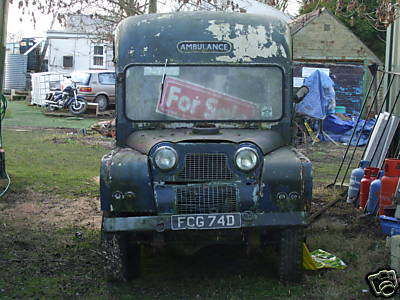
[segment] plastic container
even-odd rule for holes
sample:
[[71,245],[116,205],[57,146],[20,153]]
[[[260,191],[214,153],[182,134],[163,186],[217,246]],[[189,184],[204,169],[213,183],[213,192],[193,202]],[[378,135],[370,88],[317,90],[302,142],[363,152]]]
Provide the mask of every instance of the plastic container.
[[392,217],[384,216],[380,216],[380,222],[383,233],[389,236],[398,235],[400,234],[400,220],[396,218]]
[[379,168],[369,167],[365,169],[365,174],[360,184],[360,208],[364,209],[367,203],[369,195],[371,182],[375,180],[378,177],[379,173]]
[[368,167],[369,163],[369,161],[365,160],[361,160],[358,168],[354,169],[351,173],[348,192],[347,201],[347,203],[353,203],[357,202],[360,190],[360,183],[364,175],[364,168]]
[[367,205],[367,210],[368,214],[376,215],[379,205],[379,198],[381,186],[381,179],[384,175],[384,170],[380,170],[378,178],[371,182],[369,195]]
[[344,113],[342,114],[346,113],[346,107],[344,106],[336,106],[335,111],[337,113]]
[[385,174],[381,180],[381,188],[379,200],[379,215],[384,215],[384,207],[393,204],[393,197],[395,193],[399,178],[400,174],[400,159],[385,159],[384,170]]

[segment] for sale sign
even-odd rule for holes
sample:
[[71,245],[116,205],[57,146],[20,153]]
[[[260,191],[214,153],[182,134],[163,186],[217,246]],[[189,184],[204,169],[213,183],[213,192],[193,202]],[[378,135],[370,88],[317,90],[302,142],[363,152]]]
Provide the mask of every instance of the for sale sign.
[[157,107],[157,112],[173,117],[184,120],[249,120],[259,118],[257,105],[248,101],[209,89],[200,85],[194,84],[177,78],[167,77],[164,82],[163,93]]

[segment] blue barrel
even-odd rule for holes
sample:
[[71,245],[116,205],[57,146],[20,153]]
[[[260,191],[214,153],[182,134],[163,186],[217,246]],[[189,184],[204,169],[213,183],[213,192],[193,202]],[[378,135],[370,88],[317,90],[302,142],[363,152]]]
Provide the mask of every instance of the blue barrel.
[[384,171],[382,170],[381,170],[377,179],[371,182],[369,196],[367,206],[367,213],[370,214],[376,215],[377,210],[379,206],[379,198],[381,186],[381,179],[384,175]]
[[361,160],[359,164],[359,167],[353,170],[351,174],[348,192],[347,203],[355,203],[358,198],[360,190],[360,182],[364,175],[364,168],[368,167],[369,165],[369,161],[365,160]]

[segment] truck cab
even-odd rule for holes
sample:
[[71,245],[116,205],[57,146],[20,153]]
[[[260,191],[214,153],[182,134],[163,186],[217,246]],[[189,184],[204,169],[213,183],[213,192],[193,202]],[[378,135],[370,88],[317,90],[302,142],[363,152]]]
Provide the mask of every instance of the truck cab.
[[203,247],[218,244],[246,245],[249,249],[275,244],[279,250],[279,277],[285,281],[296,281],[302,277],[302,248],[306,219],[312,196],[312,170],[310,160],[291,146],[293,98],[290,31],[285,21],[276,15],[258,15],[217,12],[186,12],[170,14],[155,14],[130,17],[120,23],[115,34],[116,92],[116,148],[102,158],[100,177],[100,197],[103,214],[102,227],[102,240],[110,264],[109,271],[112,278],[128,280],[140,275],[140,249],[142,245],[159,248],[168,247],[190,254]]

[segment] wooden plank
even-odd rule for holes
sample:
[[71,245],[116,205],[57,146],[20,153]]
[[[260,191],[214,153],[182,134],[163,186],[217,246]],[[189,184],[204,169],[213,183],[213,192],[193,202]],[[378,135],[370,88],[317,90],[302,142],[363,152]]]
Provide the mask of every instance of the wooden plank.
[[11,95],[14,96],[27,96],[31,93],[29,91],[23,90],[11,89]]

